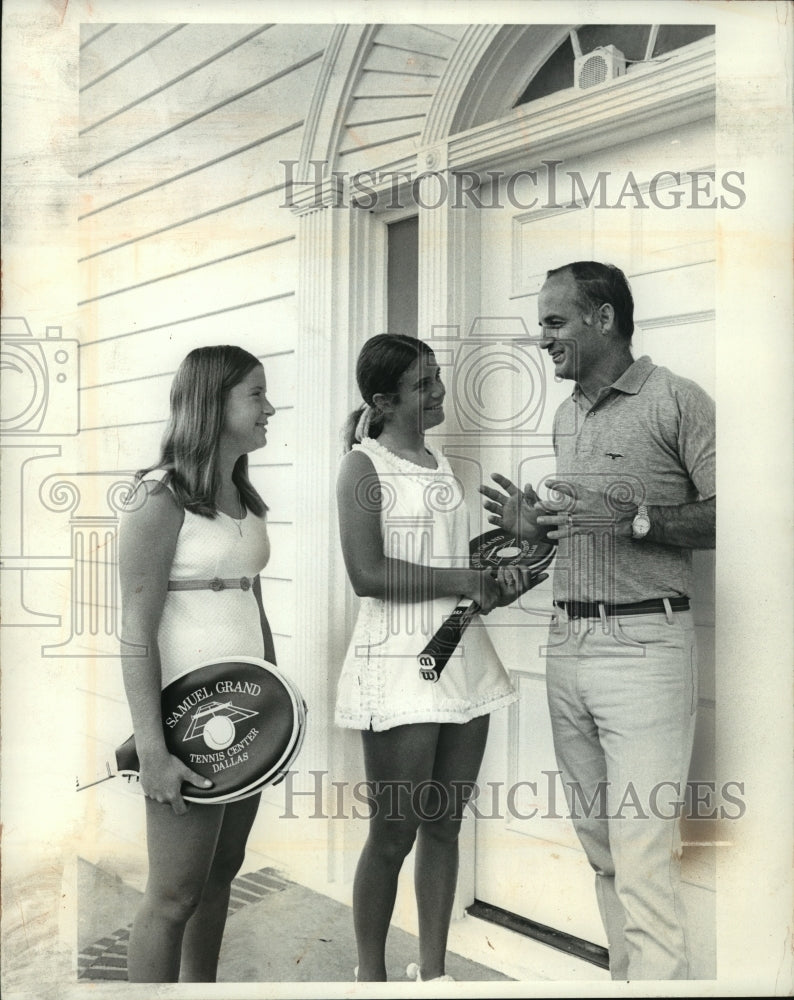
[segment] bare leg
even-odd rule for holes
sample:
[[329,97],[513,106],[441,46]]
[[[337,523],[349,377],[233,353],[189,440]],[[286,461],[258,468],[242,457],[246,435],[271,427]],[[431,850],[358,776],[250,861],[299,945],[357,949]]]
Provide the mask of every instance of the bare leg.
[[243,864],[247,840],[259,806],[260,796],[256,795],[238,802],[226,805],[224,816],[212,864],[203,891],[200,904],[186,925],[182,946],[181,982],[216,982],[217,966],[228,910],[231,883]]
[[176,982],[179,976],[182,942],[186,924],[198,906],[209,873],[224,815],[224,806],[190,804],[186,814],[177,817],[169,805],[146,799],[147,837],[149,873],[144,897],[133,924],[128,950],[128,977],[131,982]]
[[431,777],[440,724],[427,723],[402,726],[382,732],[362,732],[367,779],[372,785],[373,804],[368,837],[357,866],[353,894],[354,923],[359,960],[358,981],[386,981],[385,944],[394,905],[400,869],[414,842],[420,818],[413,809],[411,789]]
[[421,804],[422,820],[419,828],[415,869],[415,888],[418,908],[420,947],[420,971],[423,981],[444,975],[447,941],[458,871],[458,840],[464,807],[479,772],[488,734],[489,716],[485,715],[464,724],[442,724],[439,736],[433,773],[434,784]]

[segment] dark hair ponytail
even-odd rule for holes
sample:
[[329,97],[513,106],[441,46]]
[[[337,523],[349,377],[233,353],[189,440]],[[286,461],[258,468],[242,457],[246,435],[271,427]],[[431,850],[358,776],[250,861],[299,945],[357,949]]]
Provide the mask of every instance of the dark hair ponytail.
[[343,429],[344,450],[349,451],[357,440],[356,431],[366,406],[372,407],[366,436],[377,438],[384,428],[384,413],[373,404],[373,397],[377,394],[397,396],[399,381],[406,370],[421,357],[432,353],[432,349],[421,340],[401,334],[384,333],[373,336],[363,346],[356,363],[356,380],[364,403],[348,416]]

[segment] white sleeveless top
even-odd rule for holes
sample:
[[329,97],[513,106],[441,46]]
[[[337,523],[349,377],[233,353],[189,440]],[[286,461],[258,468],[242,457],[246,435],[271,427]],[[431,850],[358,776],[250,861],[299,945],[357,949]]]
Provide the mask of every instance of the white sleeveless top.
[[[348,728],[382,730],[407,723],[430,722],[465,722],[514,702],[517,697],[479,617],[475,617],[436,683],[421,678],[417,656],[459,600],[453,596],[414,603],[398,603],[364,596],[339,680],[335,719],[337,725]],[[467,567],[469,559],[469,519],[461,486],[445,457],[428,447],[438,466],[435,470],[419,466],[392,453],[375,439],[367,438],[353,449],[364,451],[373,463],[379,482],[360,486],[361,501],[378,505],[386,557],[432,567]]]
[[[158,633],[163,686],[200,663],[234,655],[264,656],[264,642],[259,610],[253,591],[236,588],[219,591],[205,590],[167,591]],[[265,517],[257,517],[249,510],[241,521],[219,512],[215,518],[208,518],[185,510],[169,576],[169,580],[210,580],[216,577],[225,578],[255,577],[266,566],[270,551]],[[162,481],[163,470],[154,470],[145,476],[146,481]]]

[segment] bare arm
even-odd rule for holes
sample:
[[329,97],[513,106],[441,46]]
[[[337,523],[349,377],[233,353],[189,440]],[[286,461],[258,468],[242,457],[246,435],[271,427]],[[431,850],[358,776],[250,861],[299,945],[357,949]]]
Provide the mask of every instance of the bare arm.
[[[716,497],[705,500],[677,505],[648,506],[648,514],[651,524],[650,532],[638,544],[649,541],[659,544],[695,549],[711,549],[715,548]],[[547,486],[568,498],[565,511],[554,513],[540,504],[536,505],[539,514],[537,524],[550,527],[548,535],[550,540],[557,540],[562,536],[591,530],[587,514],[605,508],[602,496],[580,486],[576,487],[562,480],[549,480]],[[632,537],[632,523],[638,508],[633,506],[629,509],[614,513],[613,520],[616,536]],[[576,518],[582,516],[582,523],[577,525]],[[573,516],[573,524],[568,521],[569,513]]]
[[402,602],[418,602],[444,596],[458,597],[462,595],[474,599],[486,613],[495,606],[500,594],[498,586],[489,573],[468,568],[431,568],[384,556],[380,517],[379,479],[370,458],[358,450],[347,454],[342,461],[337,484],[337,499],[342,550],[348,575],[357,595]]
[[147,491],[146,500],[140,507],[124,515],[119,537],[119,558],[122,604],[122,642],[126,650],[133,646],[135,652],[126,651],[122,658],[123,680],[132,718],[140,769],[140,778],[144,793],[160,802],[170,802],[175,813],[184,813],[187,809],[179,791],[184,780],[203,787],[211,784],[169,754],[165,744],[161,707],[161,669],[157,635],[178,535],[184,516],[165,487],[142,483],[138,489]]
[[656,543],[694,549],[714,549],[716,542],[716,497],[707,500],[675,506],[650,506],[648,510],[651,526],[647,539]]

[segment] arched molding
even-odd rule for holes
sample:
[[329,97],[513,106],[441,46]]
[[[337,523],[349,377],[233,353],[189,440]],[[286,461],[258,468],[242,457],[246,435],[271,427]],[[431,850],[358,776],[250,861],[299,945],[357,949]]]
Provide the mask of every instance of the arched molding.
[[503,29],[498,25],[475,24],[468,27],[458,44],[444,71],[428,114],[421,142],[421,146],[428,146],[446,138],[449,134],[463,96],[470,87],[472,76],[472,67],[478,65],[492,46],[496,37]]
[[311,161],[324,161],[326,174],[334,167],[341,134],[348,111],[350,97],[379,25],[341,24],[334,28],[323,58],[306,120],[298,165],[297,177],[300,182],[314,181],[316,175],[310,165]]
[[536,72],[553,53],[567,35],[572,25],[472,25],[465,33],[448,63],[428,114],[422,145],[429,145],[471,128],[503,117],[508,114]]

